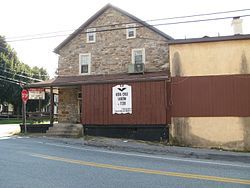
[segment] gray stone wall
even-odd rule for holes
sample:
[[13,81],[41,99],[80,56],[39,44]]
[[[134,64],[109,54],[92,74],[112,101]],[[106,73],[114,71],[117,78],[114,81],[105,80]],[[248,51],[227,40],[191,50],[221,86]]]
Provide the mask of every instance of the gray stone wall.
[[[91,53],[91,74],[105,74],[126,73],[128,69],[128,64],[132,64],[132,49],[139,48],[145,48],[145,71],[150,72],[164,70],[168,71],[169,67],[168,58],[168,46],[165,38],[157,34],[151,30],[145,27],[136,28],[136,38],[130,39],[126,39],[126,29],[101,32],[96,32],[96,43],[86,43],[86,30],[83,31],[74,38],[59,51],[59,60],[58,67],[59,75],[79,75],[79,53]],[[96,28],[97,31],[105,29],[113,29],[121,27],[126,27],[126,24],[99,28],[98,26],[108,25],[122,23],[127,23],[134,22],[130,18],[111,8],[110,8],[101,15],[93,22],[87,28]],[[138,22],[136,26],[139,26]]]
[[58,106],[59,104],[58,111],[58,119],[59,123],[66,123],[64,122],[71,123],[76,123],[80,121],[80,117],[78,109],[78,102],[77,95],[80,90],[81,89],[75,88],[60,88],[59,91],[59,101]]

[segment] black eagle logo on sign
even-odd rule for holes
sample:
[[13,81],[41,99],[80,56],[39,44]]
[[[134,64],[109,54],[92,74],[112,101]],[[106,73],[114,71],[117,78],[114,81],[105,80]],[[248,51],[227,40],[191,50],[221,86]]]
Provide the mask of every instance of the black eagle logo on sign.
[[118,88],[119,91],[123,92],[126,88]]

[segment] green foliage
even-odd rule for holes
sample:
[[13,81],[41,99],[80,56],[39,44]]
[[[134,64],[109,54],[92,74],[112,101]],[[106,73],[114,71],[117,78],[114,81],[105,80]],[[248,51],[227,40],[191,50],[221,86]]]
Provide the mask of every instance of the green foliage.
[[[16,53],[6,42],[4,37],[0,36],[0,105],[4,102],[10,103],[14,106],[14,110],[16,114],[20,114],[22,105],[21,95],[22,87],[27,84],[41,80],[45,80],[49,79],[47,71],[43,68],[31,67],[26,64],[22,63],[18,58]],[[34,110],[38,109],[38,101],[30,101],[27,105],[27,109]],[[48,103],[48,97],[46,94],[46,100],[42,102],[42,107]]]

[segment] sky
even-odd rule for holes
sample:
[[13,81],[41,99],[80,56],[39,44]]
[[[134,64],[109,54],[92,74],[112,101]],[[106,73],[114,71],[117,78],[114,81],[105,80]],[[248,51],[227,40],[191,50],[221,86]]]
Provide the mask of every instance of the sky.
[[[142,20],[148,20],[207,13],[246,9],[250,9],[250,0],[244,0],[231,1],[227,0],[174,0],[98,0],[93,0],[89,1],[83,0],[0,0],[0,35],[5,36],[7,41],[16,52],[20,60],[30,66],[36,66],[45,68],[51,77],[54,77],[58,62],[58,55],[53,52],[54,48],[58,46],[65,38],[105,5],[109,3],[122,9],[128,12]],[[169,35],[177,39],[182,38],[196,38],[206,36],[218,36],[233,35],[231,24],[232,19],[224,19],[224,20],[205,22],[165,25],[157,27],[159,29]],[[250,16],[242,17],[243,21],[243,34],[250,34]],[[211,18],[245,15],[250,15],[250,10],[242,12],[227,14],[215,15]],[[183,21],[179,19],[173,20],[166,20],[155,22],[147,22],[153,24]],[[19,40],[24,39],[38,37],[45,37],[47,36],[56,36],[56,37],[28,40]],[[205,19],[209,17],[203,16],[204,17],[190,18],[188,20],[199,19]]]

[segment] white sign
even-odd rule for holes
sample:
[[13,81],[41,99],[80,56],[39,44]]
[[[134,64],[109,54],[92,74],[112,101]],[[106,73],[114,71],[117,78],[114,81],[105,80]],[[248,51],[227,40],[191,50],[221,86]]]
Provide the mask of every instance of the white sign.
[[112,106],[113,108],[112,113],[115,114],[124,114],[128,113],[132,114],[132,90],[131,86],[127,85],[117,85],[113,87],[112,88]]
[[32,100],[37,100],[41,99],[44,100],[45,98],[45,93],[44,89],[36,88],[30,88],[29,90],[28,88],[29,94],[29,99]]

